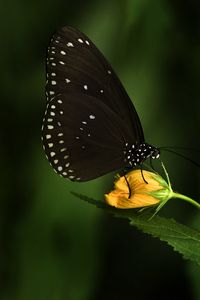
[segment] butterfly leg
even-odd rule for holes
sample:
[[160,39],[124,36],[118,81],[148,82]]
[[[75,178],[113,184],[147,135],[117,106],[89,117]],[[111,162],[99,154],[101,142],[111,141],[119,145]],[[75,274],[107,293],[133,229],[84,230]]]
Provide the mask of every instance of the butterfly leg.
[[150,165],[153,171],[155,171],[155,169],[154,169],[152,161],[153,161],[151,157],[150,158]]
[[123,170],[123,175],[127,184],[129,192],[128,200],[129,198],[130,200],[131,194],[131,189],[127,178],[124,171]]
[[145,180],[143,172],[142,164],[140,165],[141,175],[145,183],[147,184],[149,183]]

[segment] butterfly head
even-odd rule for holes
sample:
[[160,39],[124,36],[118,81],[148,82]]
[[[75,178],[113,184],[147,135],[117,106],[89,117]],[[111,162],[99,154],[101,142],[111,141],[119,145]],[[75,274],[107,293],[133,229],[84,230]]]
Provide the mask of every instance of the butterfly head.
[[131,145],[127,143],[125,145],[125,149],[124,153],[125,157],[125,161],[129,168],[130,167],[135,167],[142,164],[146,159],[150,158],[155,159],[159,158],[160,154],[160,150],[157,148],[146,143],[144,143],[136,145],[133,144]]
[[153,159],[158,159],[160,156],[160,150],[158,148],[154,147],[151,146],[150,158],[151,157]]

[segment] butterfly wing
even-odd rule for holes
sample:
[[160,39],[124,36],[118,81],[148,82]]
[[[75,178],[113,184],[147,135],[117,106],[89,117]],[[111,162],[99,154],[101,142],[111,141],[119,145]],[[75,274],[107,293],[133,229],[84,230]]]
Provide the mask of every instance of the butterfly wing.
[[140,121],[136,111],[130,99],[117,76],[110,65],[101,53],[87,36],[74,28],[68,27],[63,27],[56,32],[53,36],[48,49],[47,64],[47,79],[46,92],[49,101],[52,96],[60,94],[66,95],[73,92],[82,94],[94,97],[107,106],[121,118],[122,122],[126,122],[129,134],[132,143],[136,142],[141,143],[144,141],[144,136]]
[[63,94],[54,97],[48,103],[43,126],[43,141],[46,154],[55,171],[64,177],[78,181],[87,181],[95,178],[117,169],[125,167],[123,148],[124,141],[124,137],[127,133],[127,128],[125,124],[121,123],[120,117],[106,105],[95,97],[77,92],[69,92],[67,95]]
[[42,132],[44,146],[47,157],[55,170],[59,174],[72,180],[85,181],[98,177],[111,171],[125,167],[124,154],[124,147],[125,143],[135,144],[144,142],[144,136],[138,115],[130,99],[112,68],[100,52],[87,36],[75,29],[68,27],[63,27],[55,33],[51,40],[48,50],[47,61],[47,81],[46,85],[47,105]]

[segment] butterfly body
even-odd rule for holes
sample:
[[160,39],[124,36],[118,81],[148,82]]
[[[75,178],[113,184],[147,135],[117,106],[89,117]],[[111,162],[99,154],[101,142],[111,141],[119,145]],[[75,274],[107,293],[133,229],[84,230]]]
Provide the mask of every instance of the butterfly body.
[[62,176],[74,181],[85,181],[93,179],[112,171],[137,166],[144,162],[148,157],[157,158],[159,154],[159,149],[145,143],[142,127],[136,111],[131,101],[126,92],[112,68],[97,48],[84,34],[77,30],[70,27],[63,27],[55,33],[50,43],[47,56],[47,74],[46,91],[47,103],[42,130],[42,136],[44,149],[48,159],[56,172]]

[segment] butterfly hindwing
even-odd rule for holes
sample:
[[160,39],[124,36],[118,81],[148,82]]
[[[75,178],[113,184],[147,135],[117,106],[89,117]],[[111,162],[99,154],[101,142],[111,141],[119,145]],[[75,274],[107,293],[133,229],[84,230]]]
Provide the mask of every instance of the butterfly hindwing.
[[121,124],[121,119],[103,103],[99,101],[94,97],[77,93],[70,93],[66,95],[55,96],[48,104],[44,121],[43,134],[43,141],[46,154],[55,171],[63,176],[72,180],[83,181],[89,180],[105,174],[113,170],[119,169],[125,166],[123,150],[121,146],[123,143],[123,138],[127,130],[126,125]]

